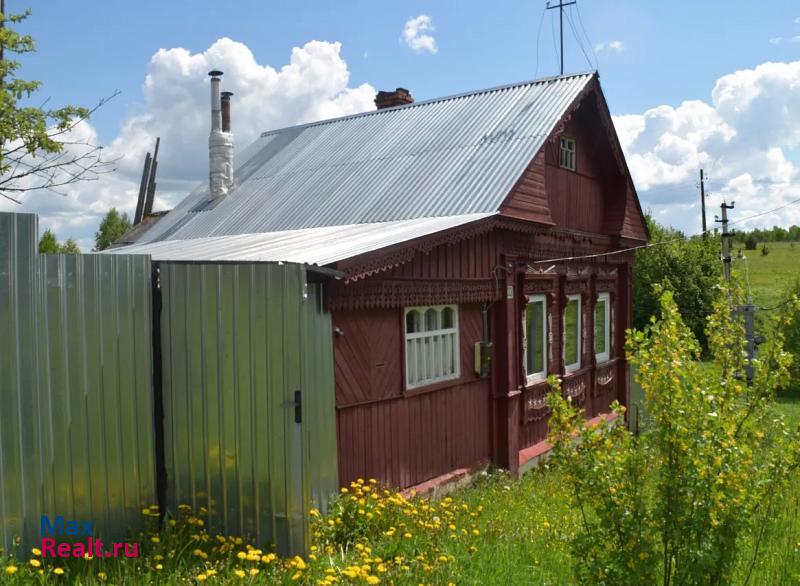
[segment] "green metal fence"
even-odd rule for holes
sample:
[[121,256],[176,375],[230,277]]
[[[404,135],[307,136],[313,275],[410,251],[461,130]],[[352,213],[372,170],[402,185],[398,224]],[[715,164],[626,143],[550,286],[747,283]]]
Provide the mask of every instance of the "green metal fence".
[[281,553],[301,553],[306,542],[307,512],[311,506],[326,508],[328,497],[338,489],[330,316],[322,308],[321,285],[307,283],[305,269],[298,264],[160,264],[164,418],[168,511],[183,503],[207,510],[206,521],[211,531],[247,536],[261,543],[274,542]]
[[36,215],[0,213],[0,546],[9,552],[18,537],[24,549],[39,541],[41,515],[93,522],[96,533],[106,538],[122,538],[140,530],[142,507],[156,502],[155,481],[151,349],[151,277],[149,256],[41,255],[37,252],[38,225]]
[[90,521],[103,539],[129,539],[143,528],[142,508],[160,501],[173,514],[181,502],[206,511],[209,531],[246,536],[261,544],[274,543],[282,554],[302,553],[307,542],[308,511],[312,506],[326,510],[328,500],[338,489],[331,319],[322,304],[322,284],[309,283],[304,266],[293,264],[161,264],[160,287],[153,288],[150,257],[123,254],[41,255],[37,252],[38,225],[34,214],[0,214],[0,547],[9,552],[18,538],[24,550],[39,542],[41,516]]

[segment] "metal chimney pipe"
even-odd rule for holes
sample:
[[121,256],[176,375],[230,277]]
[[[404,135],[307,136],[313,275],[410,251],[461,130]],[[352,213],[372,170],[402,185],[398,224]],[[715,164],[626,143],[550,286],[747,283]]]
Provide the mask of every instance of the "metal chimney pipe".
[[231,102],[230,98],[234,95],[233,92],[227,91],[221,92],[221,124],[222,132],[231,132]]
[[233,168],[234,164],[233,149],[233,135],[229,132],[230,122],[230,92],[224,92],[228,94],[225,99],[227,112],[225,125],[223,129],[222,110],[222,101],[220,95],[220,79],[222,72],[218,70],[212,70],[209,74],[211,78],[211,108],[212,118],[211,131],[209,137],[209,191],[211,196],[216,198],[228,195],[233,187]]
[[212,132],[221,129],[221,120],[220,87],[220,78],[223,74],[223,72],[216,70],[211,70],[208,74],[211,78],[211,128]]

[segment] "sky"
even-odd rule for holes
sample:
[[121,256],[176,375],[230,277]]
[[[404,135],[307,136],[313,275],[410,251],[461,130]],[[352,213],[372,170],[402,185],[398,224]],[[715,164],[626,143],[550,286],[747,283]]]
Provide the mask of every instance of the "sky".
[[[43,81],[35,103],[91,105],[119,90],[117,95],[74,131],[77,138],[104,145],[104,157],[114,161],[115,172],[54,192],[31,192],[20,205],[0,200],[0,210],[38,212],[41,228],[53,228],[60,239],[75,238],[83,250],[90,250],[100,217],[113,206],[132,215],[145,151],[161,136],[156,209],[169,209],[207,175],[208,95],[207,70],[223,69],[223,89],[234,90],[233,133],[239,150],[265,130],[373,109],[376,90],[406,87],[417,101],[557,74],[558,10],[545,10],[544,0],[445,1],[427,2],[301,2],[184,0],[123,2],[119,1],[6,0],[9,12],[30,8],[33,14],[19,28],[35,38],[38,52],[23,57],[20,77]],[[744,218],[800,199],[800,5],[795,0],[749,1],[582,0],[564,10],[565,74],[597,69],[643,206],[660,221],[694,234],[700,227],[698,169],[706,169],[710,223],[722,199],[737,201],[732,217]],[[740,223],[740,227],[800,224],[800,204]]]

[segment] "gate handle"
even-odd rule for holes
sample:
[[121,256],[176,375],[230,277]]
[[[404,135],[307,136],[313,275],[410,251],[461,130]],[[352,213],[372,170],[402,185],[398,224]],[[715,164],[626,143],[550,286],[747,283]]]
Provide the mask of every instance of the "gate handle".
[[302,423],[302,397],[301,390],[294,390],[294,400],[286,401],[282,403],[282,406],[287,407],[294,407],[294,417],[295,423]]

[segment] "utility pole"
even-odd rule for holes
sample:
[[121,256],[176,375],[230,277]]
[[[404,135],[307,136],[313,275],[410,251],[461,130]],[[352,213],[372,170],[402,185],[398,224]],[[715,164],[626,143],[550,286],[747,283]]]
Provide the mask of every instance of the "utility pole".
[[569,2],[564,3],[563,0],[559,0],[560,3],[551,5],[550,1],[547,2],[546,9],[549,10],[559,8],[560,34],[560,74],[564,75],[564,46],[563,23],[563,8],[570,5],[576,4],[577,0],[573,0]]
[[[756,340],[755,327],[755,309],[748,291],[747,302],[743,305],[735,307],[732,312],[732,316],[743,316],[745,332],[745,351],[746,357],[744,369],[747,382],[751,385],[754,373],[753,361],[755,357]],[[722,249],[723,274],[727,284],[731,283],[731,249],[730,242],[732,235],[728,230],[728,222],[727,211],[734,208],[735,201],[729,205],[725,201],[721,205],[721,218],[715,221],[722,223],[721,245]],[[702,184],[702,170],[701,172],[701,186]]]
[[707,237],[707,224],[706,220],[705,199],[704,177],[704,173],[703,169],[700,169],[700,196],[701,200],[702,220],[702,233],[704,239],[708,238]]
[[731,278],[731,266],[730,243],[730,239],[732,235],[728,233],[728,222],[727,211],[734,208],[735,202],[732,202],[729,206],[724,200],[720,207],[721,209],[721,219],[715,219],[722,224],[722,232],[721,239],[722,251],[723,273],[726,283],[730,284]]

